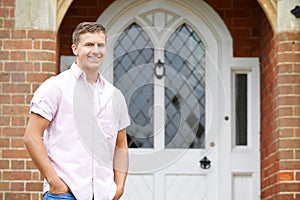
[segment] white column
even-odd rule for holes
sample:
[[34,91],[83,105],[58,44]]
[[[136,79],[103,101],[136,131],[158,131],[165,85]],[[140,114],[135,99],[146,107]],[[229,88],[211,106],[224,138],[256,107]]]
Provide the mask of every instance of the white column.
[[277,18],[277,22],[278,32],[283,32],[300,31],[300,19],[295,17],[291,12],[291,10],[295,8],[297,5],[300,6],[300,0],[279,0],[277,6],[278,13]]
[[18,29],[28,29],[47,30],[51,30],[55,31],[56,29],[56,0],[46,0],[48,1],[40,0],[16,0],[15,15],[15,28]]

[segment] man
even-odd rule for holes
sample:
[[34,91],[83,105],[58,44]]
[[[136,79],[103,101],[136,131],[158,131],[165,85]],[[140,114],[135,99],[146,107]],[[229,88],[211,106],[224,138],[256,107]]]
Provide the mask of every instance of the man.
[[36,91],[31,102],[29,119],[23,140],[33,161],[45,178],[44,185],[44,200],[51,199],[105,200],[110,199],[118,200],[123,193],[128,167],[128,151],[125,128],[130,124],[127,107],[123,96],[120,91],[104,79],[99,72],[99,68],[105,58],[106,44],[106,36],[105,29],[101,24],[93,22],[83,22],[76,27],[73,33],[72,50],[77,62],[72,64],[71,68],[45,81]]

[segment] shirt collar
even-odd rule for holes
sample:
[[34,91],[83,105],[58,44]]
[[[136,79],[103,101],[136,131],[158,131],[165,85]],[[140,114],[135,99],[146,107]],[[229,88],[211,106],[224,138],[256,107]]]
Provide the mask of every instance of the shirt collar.
[[[71,66],[71,68],[70,68],[72,71],[76,79],[82,78],[86,79],[86,75],[85,75],[84,71],[82,71],[78,65],[74,62]],[[103,88],[105,85],[105,80],[103,76],[99,73],[98,74],[98,78],[96,84],[97,85],[101,88],[99,89],[103,89]]]

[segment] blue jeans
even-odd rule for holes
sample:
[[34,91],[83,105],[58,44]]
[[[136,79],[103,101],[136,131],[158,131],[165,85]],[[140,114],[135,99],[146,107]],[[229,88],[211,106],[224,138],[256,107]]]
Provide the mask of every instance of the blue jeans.
[[63,194],[52,194],[48,192],[47,191],[44,195],[44,200],[76,200],[76,199],[72,193],[70,192]]

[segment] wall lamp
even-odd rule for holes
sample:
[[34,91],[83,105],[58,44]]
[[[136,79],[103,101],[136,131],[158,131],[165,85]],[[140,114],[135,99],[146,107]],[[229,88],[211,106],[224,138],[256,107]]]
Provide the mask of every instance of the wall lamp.
[[297,5],[294,9],[291,10],[291,12],[296,18],[300,18],[300,6]]

